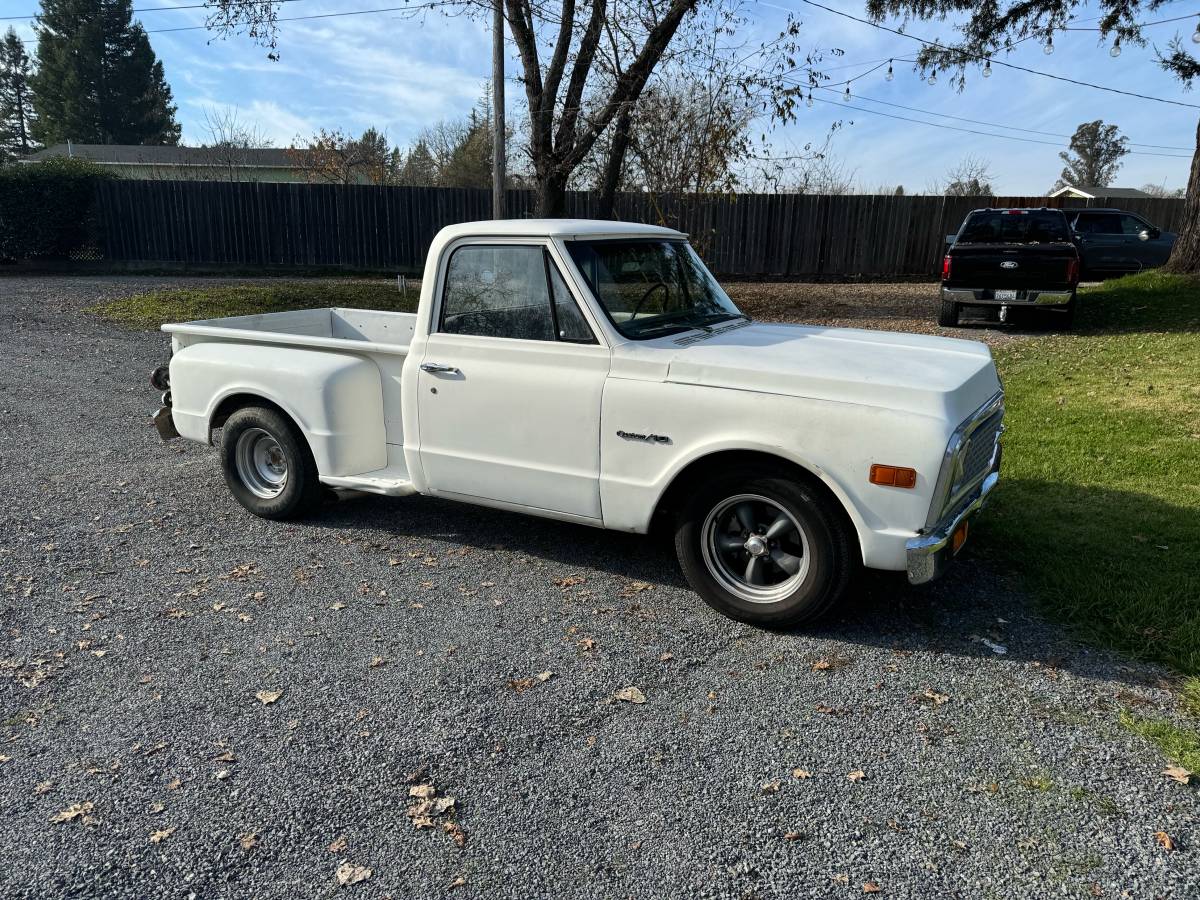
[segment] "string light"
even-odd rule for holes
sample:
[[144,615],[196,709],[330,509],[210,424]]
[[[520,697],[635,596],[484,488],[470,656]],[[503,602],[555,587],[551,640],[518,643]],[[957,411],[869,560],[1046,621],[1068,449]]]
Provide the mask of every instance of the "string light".
[[1191,38],[1194,43],[1200,44],[1200,21],[1198,21],[1196,29],[1192,34]]
[[1121,55],[1120,39],[1119,35],[1114,41],[1113,45],[1109,52],[1111,57],[1116,58]]
[[844,92],[843,97],[844,101],[849,101],[851,98],[850,83],[847,81]]
[[931,73],[926,82],[931,86],[937,84],[937,72],[935,68]]
[[814,105],[814,99],[810,88],[806,102],[806,106],[811,109]]
[[[887,72],[885,78],[886,81],[892,81],[894,77],[892,64],[892,60],[889,60]],[[1197,34],[1200,34],[1200,24],[1198,24]]]
[[985,61],[985,65],[982,71],[982,77],[986,78],[990,78],[992,73],[990,62],[990,58]]
[[1044,55],[1051,55],[1054,51],[1054,47],[1052,37],[1048,37],[1043,49]]

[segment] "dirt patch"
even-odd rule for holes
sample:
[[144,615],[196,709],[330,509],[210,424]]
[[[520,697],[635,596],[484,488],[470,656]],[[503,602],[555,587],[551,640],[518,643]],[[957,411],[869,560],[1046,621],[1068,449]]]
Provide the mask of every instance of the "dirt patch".
[[[983,341],[995,347],[1036,333],[1039,324],[1034,321],[1013,323],[980,322],[957,328],[944,328],[937,325],[939,296],[937,283],[871,283],[867,284],[803,283],[725,283],[726,290],[742,310],[756,320],[931,334]],[[964,318],[973,312],[967,309]]]

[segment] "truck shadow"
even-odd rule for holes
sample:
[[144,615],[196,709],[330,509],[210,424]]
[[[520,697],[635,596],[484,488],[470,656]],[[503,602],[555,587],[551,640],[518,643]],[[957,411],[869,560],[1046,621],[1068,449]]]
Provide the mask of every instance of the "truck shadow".
[[[902,573],[862,572],[855,578],[838,612],[812,625],[779,633],[809,647],[814,639],[836,645],[820,653],[838,653],[836,643],[885,648],[901,654],[918,652],[990,659],[1138,686],[1159,683],[1163,670],[1086,647],[1071,637],[1064,627],[1049,621],[1037,609],[1017,577],[969,546],[940,582],[920,587],[910,586]],[[669,627],[690,628],[674,621],[680,611],[699,609],[704,628],[742,628],[708,609],[681,576],[669,534],[630,535],[429,498],[413,497],[398,501],[364,496],[328,506],[314,524],[336,529],[363,529],[401,537],[442,541],[479,551],[506,551],[581,573],[647,583],[659,589],[638,599],[642,607],[654,607]],[[612,591],[605,601],[620,606],[633,602]]]

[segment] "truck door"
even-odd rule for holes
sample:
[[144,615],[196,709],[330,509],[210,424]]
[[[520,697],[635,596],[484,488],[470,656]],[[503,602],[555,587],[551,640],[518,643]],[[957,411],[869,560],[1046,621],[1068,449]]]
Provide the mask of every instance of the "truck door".
[[452,250],[436,296],[434,318],[418,374],[418,414],[421,464],[431,494],[495,502],[600,520],[599,441],[601,397],[611,358],[566,285],[547,244],[491,241],[462,244]]
[[[1128,214],[1120,214],[1121,225],[1127,240],[1130,253],[1136,257],[1142,268],[1151,268],[1163,265],[1170,254],[1171,242],[1162,236],[1161,231],[1136,215]],[[1147,239],[1143,240],[1141,234],[1147,233]]]

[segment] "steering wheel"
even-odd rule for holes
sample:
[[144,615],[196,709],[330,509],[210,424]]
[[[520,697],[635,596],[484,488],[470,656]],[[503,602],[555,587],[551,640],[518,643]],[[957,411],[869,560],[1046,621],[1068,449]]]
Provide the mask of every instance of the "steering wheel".
[[634,319],[640,312],[643,306],[652,294],[659,289],[663,289],[666,295],[664,301],[669,294],[670,287],[666,282],[658,281],[649,288],[636,303],[629,317],[630,320]]

